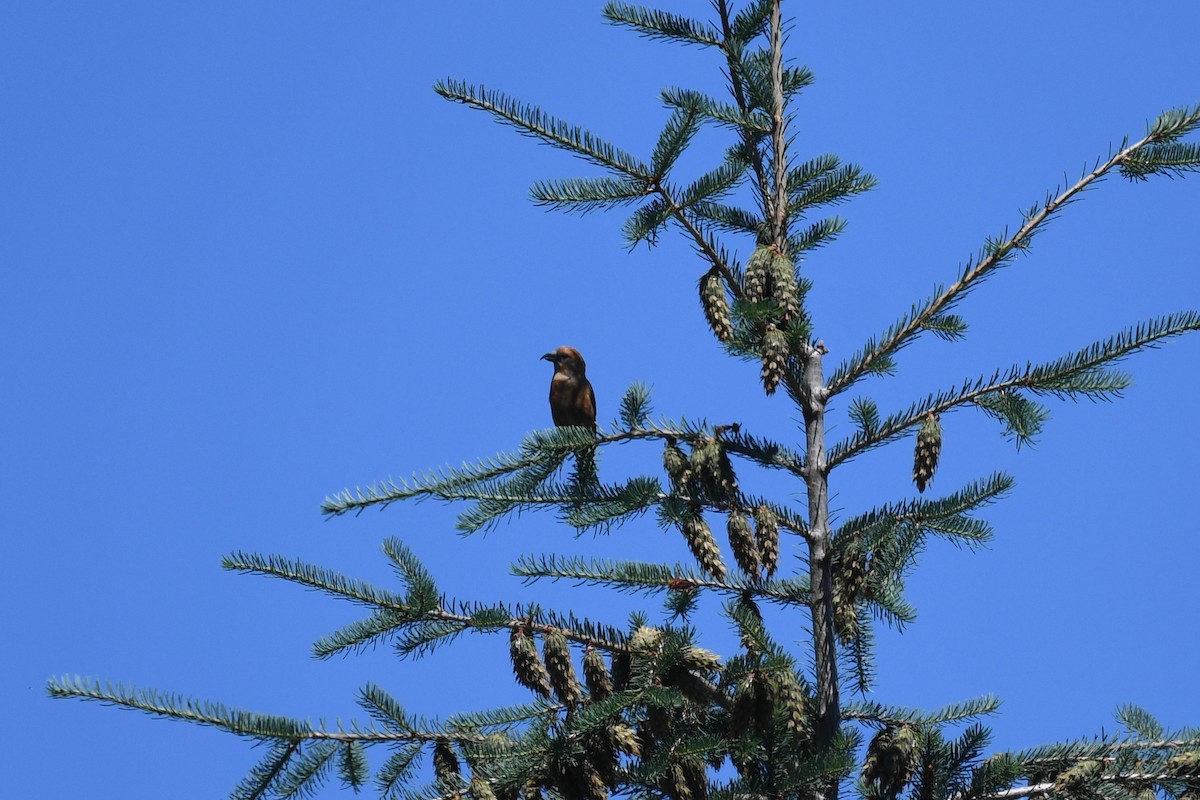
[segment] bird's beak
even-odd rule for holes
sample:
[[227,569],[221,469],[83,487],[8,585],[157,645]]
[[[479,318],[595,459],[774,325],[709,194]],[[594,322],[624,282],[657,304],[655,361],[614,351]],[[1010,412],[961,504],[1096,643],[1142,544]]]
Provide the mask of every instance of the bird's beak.
[[542,356],[541,355],[541,360],[545,360],[553,362],[556,362],[556,353],[548,353]]

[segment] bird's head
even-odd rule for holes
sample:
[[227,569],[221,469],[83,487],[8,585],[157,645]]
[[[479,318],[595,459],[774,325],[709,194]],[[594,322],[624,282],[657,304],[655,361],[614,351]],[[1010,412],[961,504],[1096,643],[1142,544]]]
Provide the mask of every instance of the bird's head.
[[585,374],[586,367],[583,357],[574,347],[562,346],[550,353],[545,354],[540,358],[554,363],[556,372],[565,372],[580,376]]

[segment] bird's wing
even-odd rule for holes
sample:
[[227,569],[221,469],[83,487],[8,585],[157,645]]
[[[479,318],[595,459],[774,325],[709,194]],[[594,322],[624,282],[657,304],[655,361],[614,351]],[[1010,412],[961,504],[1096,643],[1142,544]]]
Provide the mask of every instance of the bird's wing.
[[595,396],[593,388],[590,382],[585,381],[584,389],[580,404],[580,409],[583,414],[590,422],[590,427],[594,430],[596,427],[596,420],[597,416]]

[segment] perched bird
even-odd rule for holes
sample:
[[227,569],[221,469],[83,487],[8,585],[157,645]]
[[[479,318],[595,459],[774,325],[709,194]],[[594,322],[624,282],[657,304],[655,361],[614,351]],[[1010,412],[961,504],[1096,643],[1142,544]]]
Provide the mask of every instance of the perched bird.
[[568,426],[585,427],[594,431],[596,427],[596,409],[594,391],[586,376],[586,365],[579,351],[569,346],[563,346],[541,358],[554,363],[555,371],[550,385],[549,400],[554,424],[559,427]]

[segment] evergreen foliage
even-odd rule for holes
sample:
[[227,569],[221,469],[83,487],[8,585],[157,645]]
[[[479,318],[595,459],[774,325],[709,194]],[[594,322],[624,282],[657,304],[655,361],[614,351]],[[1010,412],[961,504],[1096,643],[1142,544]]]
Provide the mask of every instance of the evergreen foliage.
[[[612,424],[597,431],[568,427],[531,432],[515,453],[335,493],[321,507],[330,516],[422,497],[467,502],[457,527],[467,533],[495,528],[517,512],[550,510],[576,531],[610,532],[648,512],[690,547],[694,563],[666,564],[535,554],[520,558],[510,569],[524,581],[567,579],[577,585],[662,598],[667,614],[657,622],[646,612],[619,626],[541,607],[448,598],[401,540],[383,542],[397,584],[387,589],[283,556],[231,553],[224,568],[278,578],[361,605],[366,616],[316,641],[319,658],[386,644],[403,657],[420,657],[469,633],[507,635],[514,679],[532,693],[525,705],[455,713],[440,721],[415,718],[377,684],[364,684],[358,699],[370,722],[342,727],[238,710],[170,694],[75,678],[51,680],[50,696],[83,699],[214,727],[267,746],[232,797],[307,797],[332,776],[354,791],[372,786],[382,797],[601,800],[611,794],[678,800],[860,796],[869,800],[999,800],[1030,795],[1069,799],[1195,798],[1200,790],[1200,733],[1167,731],[1140,707],[1119,709],[1124,734],[986,756],[990,735],[980,720],[999,706],[991,696],[928,712],[841,699],[841,691],[867,692],[873,679],[872,628],[878,621],[901,629],[916,617],[904,587],[930,535],[973,549],[990,540],[991,526],[977,514],[1012,488],[1013,479],[998,472],[939,496],[882,501],[832,525],[828,506],[833,470],[853,458],[909,437],[916,439],[914,477],[922,493],[935,473],[942,436],[939,416],[975,408],[997,421],[1018,447],[1044,434],[1048,400],[1116,399],[1131,379],[1113,367],[1123,358],[1200,327],[1200,313],[1187,311],[1144,322],[1050,362],[995,369],[885,415],[868,395],[845,403],[855,430],[839,442],[825,441],[825,411],[865,378],[896,373],[901,351],[927,332],[953,344],[967,335],[959,302],[997,270],[1010,264],[1065,207],[1114,170],[1132,180],[1184,175],[1200,167],[1200,144],[1182,139],[1200,128],[1200,106],[1165,112],[1133,143],[1126,141],[1070,185],[1057,188],[1023,214],[1017,228],[988,241],[958,271],[827,375],[801,256],[834,240],[847,225],[841,217],[811,218],[875,186],[869,173],[830,154],[791,161],[790,107],[813,73],[784,59],[780,0],[754,0],[738,10],[719,0],[705,20],[613,1],[603,8],[605,19],[651,39],[706,48],[726,75],[728,98],[682,88],[663,90],[669,116],[645,158],[498,91],[448,78],[435,91],[582,159],[601,174],[534,183],[534,202],[566,211],[624,210],[627,242],[654,244],[668,228],[684,234],[700,257],[700,300],[714,337],[735,357],[760,363],[764,392],[782,388],[806,432],[799,445],[774,440],[733,423],[651,419],[650,392],[642,383],[629,387]],[[571,456],[645,439],[663,447],[662,468],[651,458],[647,474],[623,479],[563,473]],[[741,648],[719,655],[704,649],[693,617],[703,595],[718,595]],[[731,137],[727,149],[699,176],[678,175],[680,159],[707,125]],[[802,618],[808,637],[795,652],[776,641],[760,609]],[[753,488],[762,469],[782,472],[804,489],[784,501],[756,495]]]

